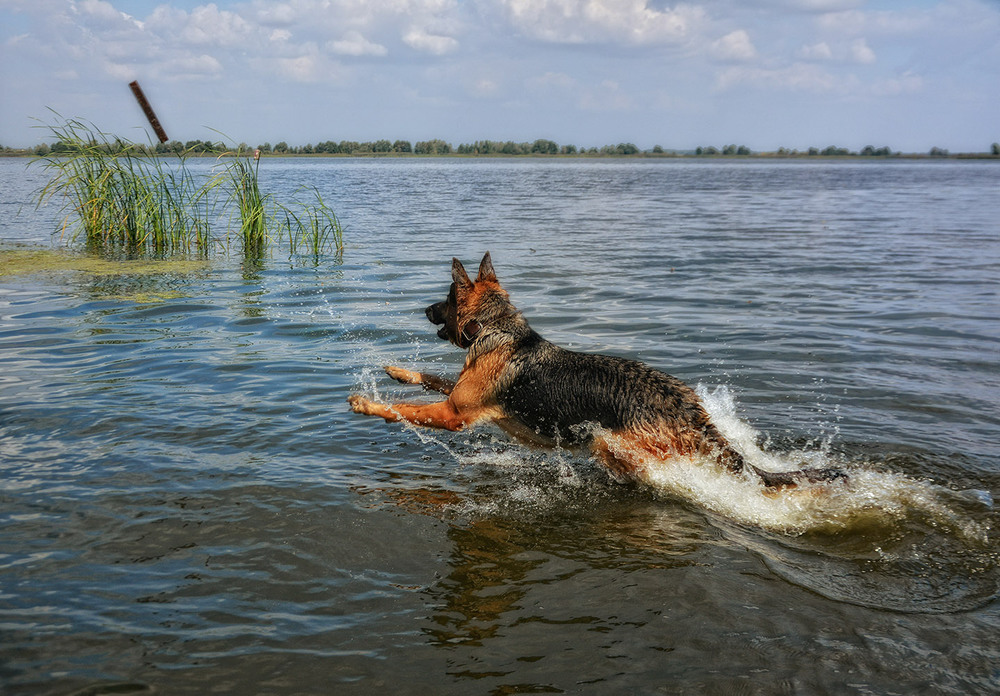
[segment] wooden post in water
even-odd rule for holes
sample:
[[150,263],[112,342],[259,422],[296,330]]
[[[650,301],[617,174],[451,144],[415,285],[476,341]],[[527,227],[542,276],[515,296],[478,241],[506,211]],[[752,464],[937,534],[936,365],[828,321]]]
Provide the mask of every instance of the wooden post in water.
[[167,142],[168,137],[158,119],[137,81],[132,81],[129,85],[135,97],[147,118],[154,131],[161,143]]

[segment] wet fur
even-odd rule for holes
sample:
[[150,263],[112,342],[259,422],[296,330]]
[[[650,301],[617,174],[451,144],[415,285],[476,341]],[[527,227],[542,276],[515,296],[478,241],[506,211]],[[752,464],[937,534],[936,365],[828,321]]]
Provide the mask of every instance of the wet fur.
[[618,480],[644,480],[647,462],[682,456],[711,456],[734,475],[749,470],[769,489],[789,488],[805,481],[824,481],[845,477],[839,470],[809,469],[792,472],[768,472],[748,464],[712,423],[695,392],[678,379],[642,363],[618,357],[569,351],[544,339],[531,328],[498,281],[488,252],[483,258],[475,281],[471,280],[460,262],[453,258],[451,287],[447,299],[426,308],[427,319],[441,327],[437,334],[469,352],[457,382],[396,367],[385,367],[388,374],[400,382],[420,385],[448,396],[446,400],[431,404],[380,404],[355,394],[348,399],[354,412],[430,427],[459,430],[481,421],[491,421],[519,439],[545,446],[585,446],[602,461]]

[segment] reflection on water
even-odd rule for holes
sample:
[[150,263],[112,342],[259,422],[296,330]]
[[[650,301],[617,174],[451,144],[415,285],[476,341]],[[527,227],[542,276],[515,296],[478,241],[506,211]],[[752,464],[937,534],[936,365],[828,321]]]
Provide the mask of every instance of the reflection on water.
[[[271,160],[262,164],[273,190],[316,184],[344,223],[349,244],[343,258],[313,264],[275,257],[250,267],[222,257],[194,267],[106,272],[82,268],[0,278],[0,682],[19,694],[163,692],[365,693],[835,693],[986,693],[1000,688],[997,515],[991,499],[998,494],[1000,243],[994,231],[1000,169],[980,163],[749,163]],[[597,464],[570,452],[525,450],[491,428],[460,434],[433,433],[352,416],[343,400],[359,389],[383,398],[434,398],[385,378],[384,363],[457,375],[463,355],[436,339],[421,310],[448,287],[450,258],[477,259],[488,248],[514,302],[543,335],[567,347],[638,357],[699,387],[715,420],[746,455],[768,469],[835,464],[851,472],[850,484],[779,497],[708,469],[665,468],[656,487],[615,485]],[[47,243],[45,222],[0,216],[1,238]],[[0,160],[0,180],[17,200],[21,180]]]

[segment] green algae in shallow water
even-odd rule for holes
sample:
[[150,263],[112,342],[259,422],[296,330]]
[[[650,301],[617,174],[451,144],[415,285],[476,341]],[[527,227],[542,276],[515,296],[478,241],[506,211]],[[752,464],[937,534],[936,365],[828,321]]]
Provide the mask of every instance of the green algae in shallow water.
[[206,261],[186,259],[159,259],[113,260],[66,251],[37,248],[0,249],[0,282],[16,277],[31,276],[48,276],[68,274],[87,276],[96,281],[94,289],[98,294],[143,303],[158,302],[183,296],[183,293],[155,282],[155,277],[166,276],[176,277],[202,271],[210,267]]
[[161,273],[188,273],[206,269],[209,264],[204,260],[170,259],[110,260],[82,254],[46,249],[0,249],[0,276],[44,274],[72,271],[98,276],[117,275],[143,275]]

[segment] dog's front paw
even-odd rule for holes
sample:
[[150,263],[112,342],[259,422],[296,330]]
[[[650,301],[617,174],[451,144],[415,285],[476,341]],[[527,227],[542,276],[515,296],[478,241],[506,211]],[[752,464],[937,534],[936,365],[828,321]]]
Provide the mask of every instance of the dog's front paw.
[[392,378],[404,384],[421,384],[421,374],[403,368],[392,366],[385,366],[384,369],[387,374]]
[[354,394],[348,397],[348,402],[353,412],[366,415],[371,415],[373,412],[374,403],[365,397],[358,394]]

